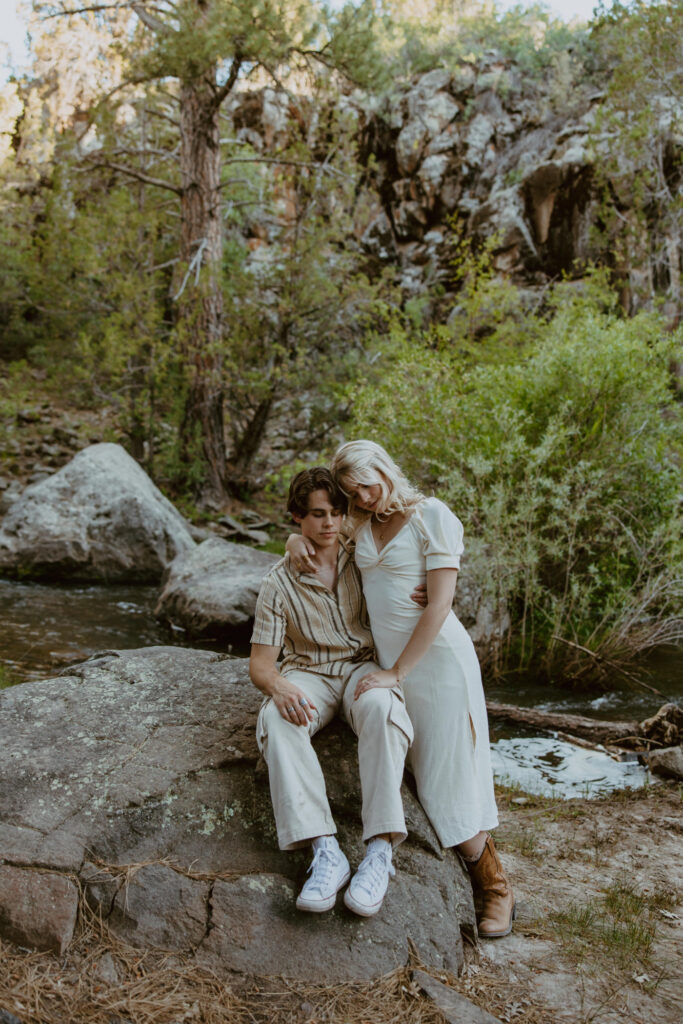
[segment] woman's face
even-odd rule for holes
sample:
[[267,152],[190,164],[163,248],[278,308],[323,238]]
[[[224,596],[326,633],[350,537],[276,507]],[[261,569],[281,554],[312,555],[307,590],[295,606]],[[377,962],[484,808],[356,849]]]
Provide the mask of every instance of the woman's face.
[[355,506],[361,510],[373,513],[379,510],[379,506],[382,496],[382,486],[378,483],[363,484],[351,481],[348,481],[345,488]]

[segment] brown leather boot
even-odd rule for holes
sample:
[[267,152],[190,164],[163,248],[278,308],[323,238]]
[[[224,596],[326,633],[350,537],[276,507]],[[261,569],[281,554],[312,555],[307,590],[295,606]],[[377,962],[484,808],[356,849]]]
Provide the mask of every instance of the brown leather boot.
[[476,862],[466,862],[472,885],[476,903],[481,903],[481,911],[477,915],[478,932],[481,938],[493,938],[502,937],[510,933],[515,915],[515,903],[511,887],[508,882],[491,836],[489,835],[481,855]]

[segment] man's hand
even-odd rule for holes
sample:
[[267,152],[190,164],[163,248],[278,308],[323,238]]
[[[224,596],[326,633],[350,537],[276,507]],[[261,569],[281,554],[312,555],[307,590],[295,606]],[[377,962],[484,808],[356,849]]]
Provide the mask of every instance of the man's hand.
[[428,604],[427,587],[427,583],[423,583],[416,586],[410,596],[411,600],[421,608],[425,608]]
[[395,671],[378,669],[361,678],[357,684],[354,693],[354,700],[356,700],[365,692],[370,689],[379,687],[392,688],[398,685],[397,675]]
[[312,559],[316,552],[316,550],[312,543],[299,534],[290,534],[286,543],[286,551],[289,553],[293,568],[298,572],[302,572],[315,574],[319,571]]
[[317,709],[301,690],[284,676],[278,676],[277,680],[273,681],[272,690],[270,696],[283,718],[293,724],[307,726],[309,721],[314,721],[314,713]]
[[250,676],[255,686],[268,697],[272,699],[283,718],[292,724],[305,725],[314,720],[314,712],[318,710],[302,690],[278,671],[276,662],[280,651],[279,646],[252,644],[250,659]]

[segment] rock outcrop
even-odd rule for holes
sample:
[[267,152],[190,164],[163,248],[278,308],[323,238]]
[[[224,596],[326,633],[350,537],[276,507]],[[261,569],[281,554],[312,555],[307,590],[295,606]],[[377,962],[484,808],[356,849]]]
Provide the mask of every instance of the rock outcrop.
[[265,573],[279,560],[278,556],[215,537],[206,540],[198,546],[177,556],[165,572],[155,614],[159,618],[181,627],[192,637],[230,638],[240,628],[245,629],[253,618],[259,589]]
[[[337,97],[336,108],[354,123],[360,158],[368,169],[354,217],[357,240],[378,269],[392,263],[405,295],[427,295],[437,282],[446,292],[439,311],[458,306],[453,284],[453,242],[468,239],[483,243],[494,239],[493,268],[523,288],[531,305],[540,302],[548,283],[563,276],[580,277],[591,262],[609,266],[621,284],[622,305],[631,313],[651,301],[656,292],[667,294],[666,312],[674,319],[680,316],[680,281],[683,253],[671,203],[681,187],[682,147],[679,109],[665,90],[653,105],[652,129],[664,159],[666,183],[643,224],[637,215],[643,201],[633,183],[640,166],[623,167],[615,148],[618,132],[608,126],[598,127],[605,110],[606,95],[587,81],[577,90],[564,84],[564,93],[492,50],[475,62],[463,60],[449,69],[439,67],[395,87],[381,99],[359,93]],[[295,100],[270,88],[236,95],[228,106],[238,138],[264,153],[307,127],[307,139],[313,142],[318,121],[308,99]],[[250,227],[254,250],[268,245],[275,228],[255,217]]]
[[575,262],[590,258],[589,235],[594,213],[592,157],[584,144],[595,111],[589,102],[569,116],[542,107],[538,83],[527,83],[513,63],[492,56],[475,67],[466,63],[453,73],[442,69],[425,74],[366,116],[361,132],[364,154],[374,162],[373,182],[380,196],[381,208],[365,229],[362,240],[369,250],[376,249],[377,218],[392,225],[392,241],[383,245],[405,269],[419,267],[420,273],[402,274],[406,290],[420,291],[428,272],[446,280],[454,235],[484,241],[495,237],[494,267],[532,287],[564,272],[575,272]]
[[[258,756],[253,730],[260,697],[248,679],[246,663],[210,653],[174,648],[152,648],[97,656],[57,678],[0,691],[4,741],[0,753],[0,934],[20,944],[62,950],[68,945],[76,920],[79,887],[115,932],[136,946],[194,950],[198,961],[223,974],[234,971],[307,977],[314,961],[318,982],[370,977],[406,962],[410,938],[426,961],[456,971],[462,960],[461,930],[473,929],[471,893],[460,863],[450,852],[442,852],[409,785],[403,787],[410,837],[396,852],[397,873],[378,918],[361,919],[342,908],[321,916],[298,914],[293,904],[310,859],[309,852],[283,853],[277,849],[266,771]],[[362,856],[359,788],[355,740],[346,726],[336,722],[315,739],[342,843],[354,863]]]
[[[490,53],[473,65],[465,61],[451,70],[440,68],[420,76],[359,115],[360,148],[379,201],[364,223],[357,224],[362,243],[381,262],[398,262],[404,291],[417,294],[441,280],[448,291],[452,275],[453,242],[465,238],[484,244],[494,239],[493,268],[530,292],[529,300],[538,302],[549,282],[562,276],[579,277],[591,262],[609,265],[622,284],[622,303],[630,314],[651,301],[657,289],[668,292],[670,316],[680,316],[681,251],[677,232],[669,240],[663,223],[646,227],[638,221],[639,196],[632,180],[641,167],[621,168],[609,127],[597,128],[604,112],[605,94],[586,85],[561,102],[540,79],[526,75],[515,62]],[[661,146],[668,152],[667,175],[672,196],[681,184],[681,136],[668,96],[662,95],[654,115]]]
[[136,461],[119,444],[99,443],[82,450],[66,466],[47,478],[26,488],[10,507],[0,529],[0,574],[79,580],[157,582],[168,564],[179,554],[193,549],[195,544],[185,520],[153,483]]
[[505,603],[498,603],[487,594],[486,581],[490,571],[488,557],[484,551],[472,551],[463,556],[457,584],[453,608],[455,613],[470,635],[482,666],[486,665],[499,651],[511,624],[509,611]]

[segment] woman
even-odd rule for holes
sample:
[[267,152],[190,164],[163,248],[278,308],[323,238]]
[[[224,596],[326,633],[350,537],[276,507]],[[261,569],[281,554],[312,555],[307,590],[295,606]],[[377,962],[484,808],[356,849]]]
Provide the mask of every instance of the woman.
[[[415,777],[418,795],[443,847],[456,846],[466,863],[480,909],[478,924],[481,937],[496,938],[510,933],[515,910],[514,899],[488,830],[498,823],[493,787],[486,710],[479,665],[471,639],[452,611],[463,533],[462,524],[440,500],[420,495],[381,446],[361,439],[341,446],[333,459],[331,471],[349,498],[357,565],[360,569],[380,670],[368,674],[357,683],[355,698],[371,687],[401,687],[416,735],[407,761]],[[295,568],[312,571],[305,542],[300,537],[287,543]],[[410,600],[410,591],[426,579],[429,604],[422,610]]]

